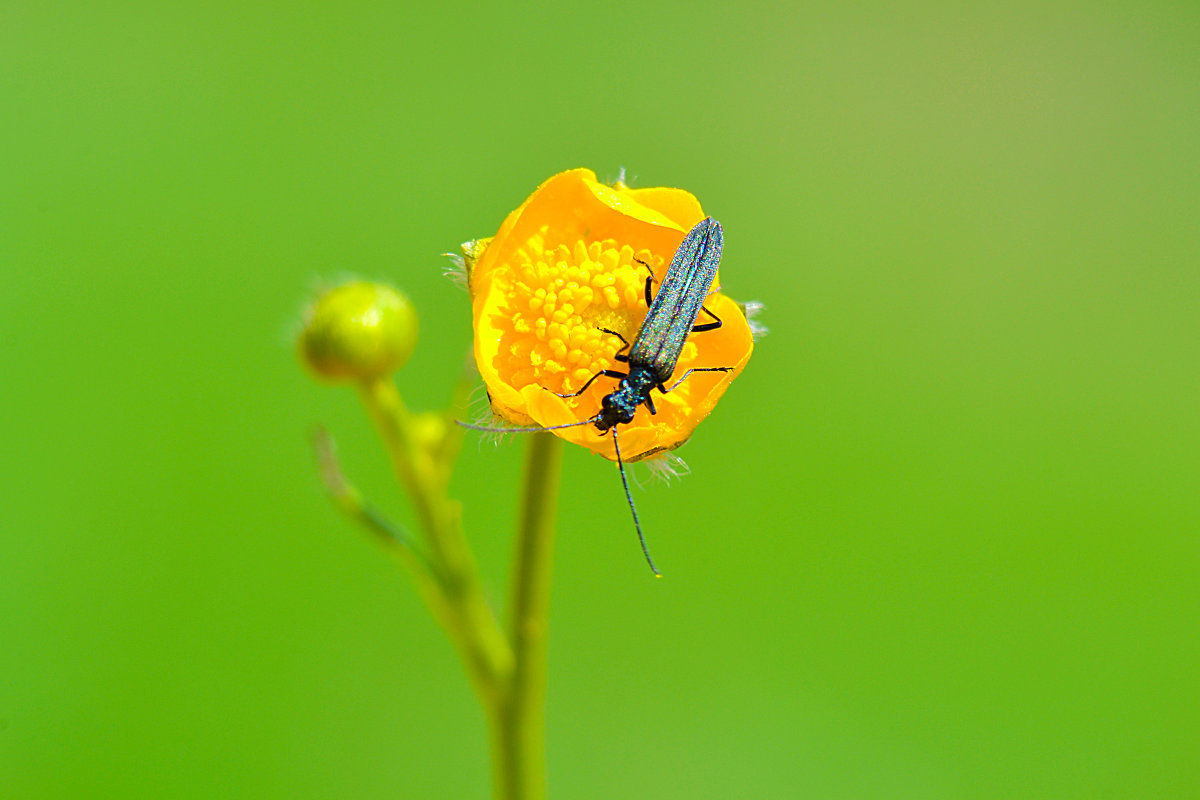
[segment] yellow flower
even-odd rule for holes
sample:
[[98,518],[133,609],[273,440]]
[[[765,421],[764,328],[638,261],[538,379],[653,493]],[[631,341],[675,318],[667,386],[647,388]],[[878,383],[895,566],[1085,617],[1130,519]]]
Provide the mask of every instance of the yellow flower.
[[[697,199],[685,190],[670,188],[631,189],[619,183],[611,187],[599,182],[591,170],[577,168],[551,177],[505,220],[494,238],[464,245],[474,320],[476,362],[486,384],[494,413],[513,424],[549,427],[587,420],[599,411],[602,398],[616,388],[618,380],[602,376],[577,398],[558,397],[576,391],[602,369],[626,372],[628,365],[613,359],[622,343],[600,329],[614,330],[633,343],[647,310],[644,295],[648,263],[657,288],[685,234],[705,216]],[[720,328],[690,335],[681,352],[672,382],[692,367],[731,367],[729,372],[695,372],[665,396],[654,390],[655,416],[645,406],[619,431],[622,459],[631,462],[683,444],[746,364],[753,348],[752,333],[739,304],[714,290],[704,305],[725,323]],[[589,425],[554,430],[555,434],[615,461],[612,438]]]

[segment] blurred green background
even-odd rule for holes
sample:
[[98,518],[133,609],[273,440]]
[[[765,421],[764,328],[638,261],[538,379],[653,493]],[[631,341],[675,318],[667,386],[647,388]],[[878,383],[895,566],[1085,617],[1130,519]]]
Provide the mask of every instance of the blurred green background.
[[[551,638],[548,753],[554,798],[1200,798],[1200,36],[1197,3],[607,4],[479,7],[475,4],[5,3],[0,11],[0,798],[486,798],[489,788],[483,721],[452,652],[394,566],[329,506],[318,485],[306,435],[320,421],[335,433],[349,474],[397,519],[411,519],[352,391],[313,384],[299,368],[289,342],[300,307],[318,279],[348,273],[397,282],[420,306],[423,341],[398,381],[413,407],[441,406],[470,340],[467,296],[441,277],[443,252],[494,229],[541,180],[566,167],[591,166],[604,178],[689,188],[726,227],[725,290],[767,303],[771,335],[682,454],[693,475],[635,493],[665,580],[649,578],[611,464],[574,447],[566,456]],[[465,448],[455,486],[494,595],[503,596],[522,443]]]

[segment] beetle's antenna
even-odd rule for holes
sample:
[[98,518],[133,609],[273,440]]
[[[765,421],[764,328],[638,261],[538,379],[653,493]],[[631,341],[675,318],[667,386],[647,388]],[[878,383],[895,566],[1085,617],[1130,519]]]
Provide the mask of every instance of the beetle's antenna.
[[625,469],[620,452],[616,427],[612,427],[612,433],[620,475],[629,506],[631,510],[638,538],[646,560],[655,577],[662,577],[649,552],[640,523],[634,502],[631,495]]
[[465,428],[478,431],[494,433],[527,433],[542,432],[585,425],[593,424],[599,419],[599,415],[582,421],[545,427],[533,427],[517,428],[476,425],[459,420],[455,420],[456,424]]

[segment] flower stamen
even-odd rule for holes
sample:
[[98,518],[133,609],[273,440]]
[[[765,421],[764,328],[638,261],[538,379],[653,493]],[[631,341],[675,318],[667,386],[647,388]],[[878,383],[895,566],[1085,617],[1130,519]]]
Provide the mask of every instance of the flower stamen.
[[[617,337],[602,333],[602,327],[632,338],[647,310],[644,298],[646,270],[639,261],[661,268],[662,260],[646,250],[636,251],[611,239],[593,241],[580,240],[544,247],[533,256],[532,242],[517,250],[509,266],[510,280],[504,297],[490,321],[501,336],[494,363],[497,373],[507,376],[516,390],[535,383],[557,394],[569,394],[579,389],[596,373],[613,367],[613,356],[621,346]],[[570,402],[573,408],[584,401],[573,397]]]

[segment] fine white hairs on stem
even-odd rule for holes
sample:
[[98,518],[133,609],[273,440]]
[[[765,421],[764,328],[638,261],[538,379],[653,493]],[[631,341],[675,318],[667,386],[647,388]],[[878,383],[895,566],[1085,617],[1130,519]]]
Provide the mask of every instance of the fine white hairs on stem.
[[765,309],[765,305],[757,301],[749,301],[744,303],[739,303],[745,316],[751,331],[753,340],[757,342],[769,333],[769,329],[761,320],[759,316]]
[[447,252],[442,254],[451,263],[443,269],[443,276],[447,278],[453,283],[463,289],[466,289],[468,285],[468,275],[464,255]]
[[667,484],[674,480],[690,474],[690,468],[684,460],[674,453],[664,452],[641,462],[647,467],[652,481]]

